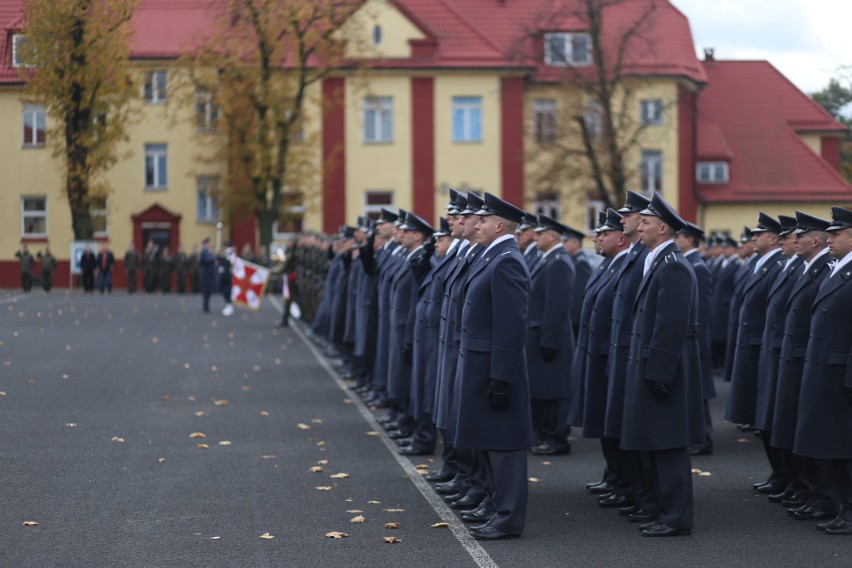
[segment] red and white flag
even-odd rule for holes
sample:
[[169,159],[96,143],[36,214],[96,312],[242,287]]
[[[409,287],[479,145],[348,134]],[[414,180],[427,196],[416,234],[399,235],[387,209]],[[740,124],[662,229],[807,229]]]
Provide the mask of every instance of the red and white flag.
[[234,256],[232,260],[232,282],[231,299],[234,304],[238,304],[253,310],[259,309],[269,277],[269,269]]

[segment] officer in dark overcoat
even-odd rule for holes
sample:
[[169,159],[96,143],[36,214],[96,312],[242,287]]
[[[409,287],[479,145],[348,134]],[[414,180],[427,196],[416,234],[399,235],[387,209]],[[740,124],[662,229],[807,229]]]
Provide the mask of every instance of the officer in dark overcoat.
[[209,312],[209,303],[210,297],[216,290],[217,281],[216,258],[211,249],[209,237],[205,237],[202,241],[202,248],[199,254],[200,278],[200,282],[203,304],[203,310],[205,313]]
[[792,453],[794,443],[805,354],[810,333],[811,317],[811,306],[822,281],[831,271],[829,263],[831,259],[827,246],[828,235],[825,231],[832,222],[796,211],[797,226],[793,236],[796,243],[796,253],[804,262],[804,268],[792,276],[796,280],[787,300],[785,311],[784,329],[779,358],[775,403],[772,419],[770,444],[780,455],[790,476],[786,498],[782,503],[791,508],[812,505],[824,510],[827,504],[814,502],[816,481],[810,459]]
[[537,219],[536,215],[525,212],[521,222],[515,235],[520,249],[527,263],[529,269],[531,270],[539,258],[541,254],[536,244],[536,236],[535,229],[537,225]]
[[339,279],[339,273],[343,268],[343,261],[339,253],[341,244],[339,238],[335,237],[327,247],[325,251],[326,257],[328,261],[324,284],[320,290],[321,296],[314,317],[312,324],[312,330],[318,336],[327,337],[329,333],[332,307],[332,305],[335,295],[335,287]]
[[704,439],[703,390],[701,383],[698,335],[698,291],[694,272],[673,241],[676,231],[685,224],[659,194],[655,193],[648,208],[642,211],[642,221],[638,231],[649,252],[643,264],[643,275],[634,304],[634,324],[629,354],[621,446],[630,450],[648,452],[654,484],[653,494],[657,507],[647,512],[655,514],[655,520],[641,528],[641,535],[655,537],[689,535],[693,527],[692,475],[688,446]]
[[[575,286],[577,290],[584,290],[592,272],[592,268],[588,258],[582,249],[583,242],[586,236],[583,232],[570,227],[566,227],[563,236],[563,246],[573,264],[575,275]],[[576,338],[579,331],[579,325],[582,302],[582,296],[576,293],[572,299],[571,314],[570,318],[574,333]]]
[[731,298],[726,339],[726,348],[723,372],[723,377],[726,382],[730,382],[732,378],[734,356],[736,351],[736,342],[743,289],[753,271],[754,263],[758,257],[752,237],[752,228],[745,226],[740,236],[737,254],[740,259],[740,263],[734,278],[734,286]]
[[487,192],[476,228],[477,242],[484,250],[474,263],[465,284],[466,292],[461,317],[458,369],[452,395],[453,404],[449,430],[455,446],[480,452],[486,469],[486,491],[495,511],[486,523],[470,527],[475,539],[496,540],[522,535],[525,525],[528,490],[526,453],[533,440],[531,424],[529,387],[524,352],[530,274],[513,235],[523,215],[522,210]]
[[696,276],[698,288],[699,312],[699,335],[702,381],[704,396],[705,440],[691,449],[692,455],[712,455],[713,447],[712,433],[713,428],[709,405],[709,401],[716,398],[712,360],[712,302],[714,287],[713,277],[708,266],[699,253],[698,247],[704,239],[704,231],[698,226],[687,221],[683,228],[678,231],[675,241],[684,257],[691,265]]
[[568,436],[570,432],[567,420],[570,389],[570,371],[575,348],[575,340],[570,318],[574,295],[581,295],[575,284],[574,265],[562,246],[562,234],[567,228],[550,217],[539,215],[535,231],[538,235],[536,242],[541,256],[530,272],[530,287],[525,352],[532,404],[533,425],[536,432],[538,444],[531,449],[533,453],[539,455],[555,455],[569,453],[571,448]]
[[833,497],[829,508],[824,509],[814,506],[795,512],[799,519],[829,519],[817,527],[830,535],[852,535],[852,328],[849,324],[848,314],[852,313],[852,210],[839,207],[832,207],[832,224],[826,229],[830,253],[836,261],[829,275],[821,284],[812,307],[811,332],[805,359],[794,448],[794,452],[817,461],[818,486],[825,488],[825,494]]
[[734,291],[734,281],[741,261],[737,252],[737,242],[729,235],[719,235],[719,247],[721,251],[716,269],[713,273],[713,299],[711,304],[713,310],[711,327],[712,331],[713,363],[715,369],[723,369],[732,298]]

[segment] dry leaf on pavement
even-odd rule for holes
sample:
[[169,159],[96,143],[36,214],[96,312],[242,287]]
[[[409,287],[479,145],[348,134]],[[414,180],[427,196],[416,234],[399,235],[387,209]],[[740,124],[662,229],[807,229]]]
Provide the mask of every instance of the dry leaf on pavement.
[[365,518],[362,514],[357,516],[350,519],[350,522],[355,523],[363,523],[365,522]]
[[217,443],[221,446],[230,446],[232,445],[231,441],[226,440],[222,440]]
[[431,528],[445,528],[449,527],[449,524],[445,522],[439,522],[432,525],[431,524]]
[[214,400],[213,403],[216,406],[227,406],[229,402],[225,399],[217,399],[219,400]]
[[259,538],[264,539],[272,539],[275,537],[268,532],[265,532],[259,536]]
[[189,435],[190,438],[206,438],[206,436],[204,433],[200,432],[194,432]]
[[71,428],[76,428],[78,424],[70,422],[68,423],[66,423],[65,426]]
[[115,436],[111,438],[111,441],[118,442],[116,443],[121,443],[125,442],[125,438]]
[[387,508],[382,510],[385,512],[404,512],[405,510],[406,509],[398,508]]
[[197,411],[194,413],[196,417],[201,417],[205,415],[204,411]]
[[311,473],[318,473],[323,472],[323,468],[320,466],[314,466],[309,469],[310,474]]
[[196,445],[198,449],[209,449],[209,445],[202,443],[200,443]]
[[364,511],[357,509],[349,509],[351,510],[346,510],[347,513],[354,514],[362,513]]
[[399,543],[402,541],[401,540],[397,538],[392,536],[387,536],[389,537],[384,537],[384,542],[389,543]]
[[711,476],[712,474],[712,473],[708,471],[704,471],[700,473],[699,472],[699,476]]
[[319,460],[318,459],[317,464],[322,465],[326,465],[328,464],[328,460],[324,459],[323,460]]
[[23,527],[24,526],[38,526],[39,524],[39,522],[35,521],[26,521],[22,522]]
[[206,540],[219,540],[222,538],[219,536],[213,536],[211,537],[210,537]]
[[387,529],[396,529],[400,527],[400,523],[398,522],[389,522],[384,524],[384,528]]
[[343,479],[350,478],[350,475],[347,473],[336,473],[338,474],[333,474],[329,476],[330,478],[335,479]]
[[302,423],[298,423],[297,426],[298,429],[302,430],[306,430],[310,429],[310,426],[306,424]]
[[529,477],[528,480],[529,482],[534,483],[539,483],[540,481],[540,479],[535,477]]
[[315,488],[316,490],[325,491],[329,491],[333,488],[330,486],[316,486]]
[[267,411],[262,411],[261,410],[260,415],[264,417],[268,417],[269,416],[269,412]]
[[346,533],[334,531],[332,532],[326,533],[325,536],[327,538],[337,539],[341,539],[350,536]]

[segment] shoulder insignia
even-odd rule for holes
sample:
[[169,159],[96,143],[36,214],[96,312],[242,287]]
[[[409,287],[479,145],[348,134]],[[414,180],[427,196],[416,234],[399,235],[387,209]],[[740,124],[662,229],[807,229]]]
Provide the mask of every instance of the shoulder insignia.
[[[504,256],[512,253],[512,250],[510,249],[505,251],[499,256]],[[486,260],[488,260],[487,258]]]
[[677,254],[674,252],[669,252],[664,258],[665,262],[667,263],[676,262],[677,260]]

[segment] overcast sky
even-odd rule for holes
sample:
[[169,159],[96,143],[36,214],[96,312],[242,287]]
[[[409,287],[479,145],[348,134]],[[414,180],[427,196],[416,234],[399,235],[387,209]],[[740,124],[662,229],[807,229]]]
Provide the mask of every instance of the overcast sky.
[[838,75],[838,66],[852,66],[852,0],[671,0],[689,19],[697,51],[702,58],[704,47],[714,47],[716,59],[755,59],[768,60],[802,90],[809,94],[826,86],[830,78]]

